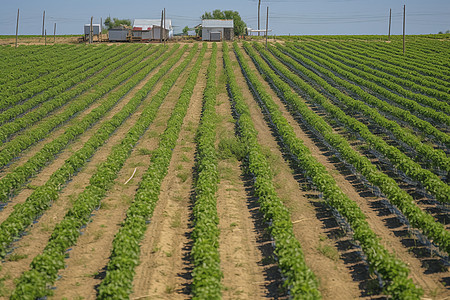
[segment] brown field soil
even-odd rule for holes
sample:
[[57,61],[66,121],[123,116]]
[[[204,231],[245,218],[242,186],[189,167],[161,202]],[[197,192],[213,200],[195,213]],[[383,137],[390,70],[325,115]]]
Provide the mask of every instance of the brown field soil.
[[[248,86],[234,53],[229,51],[235,75],[251,113],[261,146],[274,174],[273,182],[277,193],[290,213],[295,236],[301,243],[307,265],[316,275],[320,283],[320,291],[324,299],[381,299],[386,297],[380,292],[375,275],[369,273],[367,264],[361,257],[350,235],[340,228],[329,207],[304,176],[270,124]],[[285,299],[289,297],[283,285],[283,279],[275,259],[273,243],[259,208],[258,199],[252,195],[252,179],[245,171],[244,163],[235,156],[222,153],[219,146],[224,141],[236,141],[236,125],[223,67],[222,44],[218,43],[216,82],[217,91],[216,102],[217,127],[216,142],[220,180],[217,196],[220,235],[219,248],[222,273],[222,294],[224,299]],[[162,183],[160,196],[141,245],[140,263],[135,270],[131,299],[191,299],[192,265],[190,257],[192,242],[194,188],[196,153],[196,135],[202,112],[203,91],[206,85],[206,72],[211,56],[211,43],[208,47],[173,154],[167,174]],[[125,217],[125,212],[132,202],[140,181],[150,162],[151,151],[158,147],[159,136],[163,133],[198,53],[175,83],[160,108],[154,121],[143,135],[120,171],[113,185],[72,248],[68,251],[64,269],[59,271],[59,279],[55,282],[52,299],[96,299],[98,287],[106,273],[114,237]],[[241,47],[247,61],[294,130],[295,135],[306,145],[348,196],[359,205],[372,229],[382,240],[383,245],[409,266],[411,279],[425,290],[424,299],[450,299],[450,277],[447,269],[401,224],[363,184],[290,110],[260,74],[250,58]],[[28,269],[33,258],[42,252],[56,224],[60,222],[75,200],[88,184],[97,166],[107,158],[113,146],[119,144],[173,69],[187,57],[189,49],[173,68],[160,80],[138,108],[115,132],[63,189],[57,201],[13,244],[13,249],[0,264],[0,299],[6,299],[15,286],[15,280]],[[98,122],[67,147],[20,191],[0,213],[0,223],[7,218],[16,204],[24,202],[37,186],[44,184],[53,173],[99,129],[102,124],[120,110],[160,68],[155,68]],[[13,164],[2,169],[2,176],[23,163],[46,144],[62,134],[65,129],[79,120],[104,100],[105,95],[89,108],[55,130],[47,137],[22,153]],[[43,38],[20,39],[21,47],[30,44],[43,44]],[[57,43],[77,43],[77,37],[63,38],[57,37]],[[15,39],[0,39],[0,45],[13,45]],[[336,133],[346,134],[339,126],[333,126]],[[359,143],[355,142],[351,145],[363,154]],[[181,43],[194,43],[189,39]],[[126,183],[135,170],[134,177]]]

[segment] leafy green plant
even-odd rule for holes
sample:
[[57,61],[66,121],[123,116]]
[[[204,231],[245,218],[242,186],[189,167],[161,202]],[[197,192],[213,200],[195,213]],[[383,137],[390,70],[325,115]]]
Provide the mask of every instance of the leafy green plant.
[[[180,97],[167,124],[167,128],[161,136],[159,146],[154,152],[150,160],[151,164],[145,173],[141,181],[133,202],[127,211],[127,216],[113,242],[113,247],[105,278],[100,284],[98,298],[100,299],[123,298],[128,298],[132,289],[132,285],[135,269],[139,262],[140,250],[140,242],[144,236],[148,221],[151,217],[158,200],[161,184],[163,179],[167,173],[171,157],[182,125],[197,78],[201,65],[201,61],[206,50],[204,45],[184,86]],[[168,85],[161,89],[162,91],[156,98],[161,97],[169,92],[170,86],[174,84],[176,78],[174,74],[171,79],[166,81]],[[185,59],[179,67],[178,74],[185,68],[189,61],[196,54],[193,50],[193,55],[189,55],[189,59]],[[154,251],[159,251],[159,248],[154,247]]]
[[[236,43],[234,43],[234,50],[249,84],[254,88],[260,100],[270,115],[270,119],[285,144],[296,158],[297,164],[305,171],[305,175],[312,181],[318,190],[322,192],[324,198],[330,206],[335,208],[347,221],[353,230],[353,238],[359,242],[370,266],[371,270],[376,270],[386,283],[385,292],[400,300],[402,298],[419,299],[423,292],[420,288],[416,287],[408,275],[410,269],[382,246],[379,239],[371,229],[367,222],[364,214],[356,203],[343,193],[333,178],[322,164],[318,162],[311,152],[295,134],[292,127],[281,113],[278,107],[254,73],[248,65]],[[331,127],[319,116],[309,109],[282,79],[276,75],[268,65],[248,43],[244,42],[244,47],[260,69],[265,75],[265,79],[278,88],[279,93],[301,113],[302,118],[322,134],[327,141],[345,153],[344,156],[351,153],[353,157],[358,156],[345,139],[334,133]],[[370,168],[371,172],[380,172],[375,168]]]

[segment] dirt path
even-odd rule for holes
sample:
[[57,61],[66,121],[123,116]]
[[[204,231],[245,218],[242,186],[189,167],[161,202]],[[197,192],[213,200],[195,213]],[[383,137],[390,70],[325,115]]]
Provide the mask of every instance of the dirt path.
[[206,82],[205,75],[210,56],[210,50],[208,50],[204,57],[202,66],[176,146],[173,151],[173,155],[169,167],[167,176],[163,180],[159,197],[154,213],[141,245],[141,263],[136,269],[133,285],[134,291],[130,298],[165,299],[184,299],[189,297],[190,271],[192,267],[189,262],[189,256],[190,242],[191,194],[193,174],[195,146],[194,139],[200,117],[202,102],[202,95]]
[[[176,83],[161,106],[153,123],[134,149],[131,155],[120,172],[113,188],[102,202],[101,208],[97,211],[72,250],[69,257],[66,261],[66,268],[60,272],[61,279],[56,282],[55,299],[83,297],[87,299],[94,299],[96,295],[96,286],[102,281],[111,251],[112,243],[114,236],[120,228],[120,224],[125,217],[126,210],[132,201],[142,176],[150,163],[149,157],[146,153],[157,148],[158,144],[158,136],[164,131],[166,123],[181,92],[181,88],[191,68],[188,66]],[[147,97],[143,104],[131,118],[138,120],[140,113],[150,101],[151,97]],[[136,168],[135,176],[125,186],[125,183],[133,173]],[[151,95],[155,94],[159,88],[153,91]],[[179,61],[181,63],[187,54]],[[159,85],[163,85],[161,80]]]
[[[411,276],[416,284],[420,285],[425,291],[425,295],[431,297],[435,296],[442,297],[450,296],[450,291],[444,287],[442,283],[448,282],[448,273],[434,269],[436,258],[426,257],[418,259],[414,253],[414,249],[404,247],[409,243],[407,234],[400,224],[395,220],[393,215],[380,208],[380,199],[366,190],[363,185],[358,181],[356,177],[336,161],[335,157],[303,126],[297,126],[297,121],[293,118],[276,95],[271,91],[274,100],[278,103],[283,115],[293,127],[296,134],[311,151],[320,163],[326,167],[328,171],[334,178],[339,186],[352,200],[356,201],[365,214],[372,229],[378,236],[382,237],[383,245],[391,252],[396,253],[397,257],[408,265],[411,271]],[[416,253],[424,250],[422,249],[417,249]],[[265,82],[263,78],[260,76],[261,81]],[[252,68],[256,70],[253,64],[251,64]],[[308,238],[306,241],[314,240]],[[434,266],[429,267],[430,263]]]
[[[219,246],[221,261],[221,268],[224,275],[222,282],[224,287],[223,294],[223,299],[260,299],[273,294],[271,280],[265,276],[269,268],[267,264],[263,265],[264,259],[261,249],[263,228],[259,228],[250,208],[254,200],[248,195],[243,179],[239,161],[234,157],[219,160],[220,183],[217,194],[217,207],[219,218],[220,237]],[[216,111],[218,116],[217,143],[221,140],[234,138],[234,122],[227,92],[225,85],[226,79],[223,69],[222,50],[218,48],[217,67],[217,77],[218,90]]]
[[[93,156],[83,169],[70,181],[61,193],[59,197],[37,222],[28,228],[28,233],[12,246],[16,248],[12,257],[20,257],[22,259],[6,262],[0,272],[0,278],[4,274],[8,274],[11,280],[6,281],[5,284],[9,289],[13,287],[13,279],[19,276],[23,272],[28,269],[33,258],[43,250],[53,230],[54,226],[62,220],[66,212],[71,206],[78,194],[82,192],[89,183],[89,179],[94,173],[98,164],[106,160],[113,146],[119,143],[137,119],[139,113],[136,113],[126,120],[106,142]],[[54,167],[49,167],[36,178],[32,182],[32,184],[40,185],[44,183],[45,175],[49,176],[57,169]],[[127,103],[134,95],[145,83],[149,78],[150,74],[148,77],[123,98],[123,103]],[[152,95],[161,87],[164,77],[152,91],[150,95]],[[143,104],[137,109],[142,110]],[[6,259],[12,260],[11,257]]]

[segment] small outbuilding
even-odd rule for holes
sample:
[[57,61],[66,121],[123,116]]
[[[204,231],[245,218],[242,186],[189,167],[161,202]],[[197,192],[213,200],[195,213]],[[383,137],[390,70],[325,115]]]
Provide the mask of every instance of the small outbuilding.
[[[96,36],[99,41],[99,36],[101,32],[101,25],[99,24],[92,24],[92,31],[93,37]],[[85,41],[89,40],[90,32],[90,24],[85,24],[84,27],[84,35],[83,40]]]
[[[93,31],[93,35],[99,35],[101,31],[101,25],[99,24],[92,24]],[[89,35],[90,33],[90,24],[85,24],[84,27],[84,33],[85,35]]]
[[[133,23],[132,34],[134,40],[140,40],[144,41],[153,40],[159,40],[161,32],[161,19],[135,19]],[[173,30],[172,23],[170,19],[166,19],[164,29],[164,36],[169,39],[173,37]]]
[[130,30],[130,29],[123,27],[118,27],[120,28],[115,28],[109,29],[108,34],[108,40],[112,42],[125,42],[129,41],[131,37]]
[[207,41],[212,41],[233,40],[234,38],[234,25],[233,20],[206,19],[202,21],[202,40]]

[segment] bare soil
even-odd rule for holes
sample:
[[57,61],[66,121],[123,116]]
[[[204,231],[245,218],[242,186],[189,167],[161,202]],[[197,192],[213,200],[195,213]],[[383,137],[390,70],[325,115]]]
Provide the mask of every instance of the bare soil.
[[[256,215],[257,207],[253,208],[256,202],[247,191],[245,179],[242,174],[240,162],[235,158],[219,159],[220,184],[217,194],[217,207],[219,218],[220,237],[219,246],[223,276],[222,283],[224,287],[223,294],[224,299],[257,299],[276,294],[273,288],[275,281],[266,274],[270,271],[270,266],[264,260],[264,253],[262,252],[264,235],[264,227],[259,224]],[[225,78],[223,70],[222,52],[219,48],[218,53],[217,80],[218,90],[216,111],[218,116],[217,137],[217,145],[221,139],[230,139],[234,137],[235,124],[232,115],[231,107],[225,85]]]
[[[200,118],[202,103],[202,95],[206,82],[205,75],[210,56],[210,49],[205,55],[203,62],[181,131],[169,166],[168,173],[162,183],[160,196],[146,233],[141,245],[141,263],[136,269],[136,273],[133,284],[135,292],[131,295],[131,299],[182,299],[189,298],[191,277],[190,272],[192,268],[189,259],[191,223],[191,194],[195,156],[195,144],[194,139]],[[170,116],[170,111],[165,112]]]
[[[120,142],[137,119],[138,115],[136,112],[132,117],[128,118],[114,133],[107,141],[104,145],[100,147],[83,169],[78,172],[61,192],[59,197],[37,222],[28,228],[27,234],[18,241],[13,244],[14,250],[13,257],[22,256],[27,256],[19,260],[11,261],[11,254],[7,260],[9,259],[0,273],[0,277],[7,273],[10,280],[5,281],[5,284],[8,289],[13,286],[12,280],[19,276],[23,272],[28,269],[32,259],[44,249],[46,243],[41,241],[48,241],[55,225],[59,223],[63,218],[67,210],[71,207],[73,202],[77,197],[89,183],[89,179],[94,173],[98,165],[105,160],[111,151],[112,147]],[[34,186],[39,186],[45,183],[53,172],[57,170],[64,162],[63,157],[59,157],[30,182]],[[153,75],[150,74],[128,93],[114,109],[106,116],[106,120],[110,118],[124,106],[145,83]],[[29,189],[26,189],[16,197],[21,202],[25,201],[28,196],[33,192]],[[81,142],[87,141],[92,135],[97,127],[102,125],[99,123],[88,131],[88,134],[82,135]],[[163,84],[159,82],[152,92],[154,93]],[[8,210],[2,211],[1,217],[4,217]],[[143,110],[143,104],[139,109]],[[14,206],[10,205],[7,208]]]
[[[361,293],[358,283],[367,280],[367,274],[353,279],[352,270],[360,262],[354,259],[347,265],[340,257],[352,256],[351,249],[339,247],[338,242],[345,242],[340,240],[339,235],[334,233],[337,229],[328,216],[321,211],[321,202],[318,198],[318,194],[307,189],[307,183],[298,182],[296,178],[285,161],[275,138],[272,134],[271,129],[267,124],[258,106],[248,88],[244,77],[237,67],[235,73],[237,80],[244,92],[244,98],[249,106],[253,121],[258,132],[258,139],[266,150],[268,158],[274,171],[277,191],[292,214],[293,225],[294,231],[302,246],[307,264],[320,280],[321,290],[324,298],[343,299],[351,299],[358,298]],[[336,295],[336,289],[341,285],[347,288]],[[233,64],[237,64],[236,57],[232,57]],[[277,99],[275,94],[271,92],[272,98]],[[300,183],[305,190],[300,190]],[[265,81],[261,77],[261,83]],[[323,216],[321,220],[317,217]]]
[[[380,205],[381,200],[367,190],[357,178],[357,177],[346,169],[311,132],[303,126],[296,126],[299,122],[294,119],[274,92],[271,89],[272,98],[277,102],[284,116],[293,127],[296,134],[311,151],[318,161],[327,168],[328,172],[333,176],[339,186],[352,200],[356,201],[365,214],[372,229],[379,236],[383,238],[383,244],[390,252],[395,253],[397,257],[408,265],[411,271],[411,277],[415,283],[421,286],[424,290],[427,297],[446,297],[450,296],[450,290],[444,286],[448,284],[449,277],[445,268],[439,263],[439,259],[433,258],[431,254],[427,254],[425,249],[419,245],[418,247],[411,247],[411,236],[409,236],[407,229],[398,222],[395,217]],[[373,284],[365,279],[369,285]],[[261,76],[261,82],[265,82]],[[363,288],[367,291],[367,285]],[[423,254],[422,258],[418,253]],[[252,66],[255,72],[256,68]],[[265,83],[268,89],[269,85]],[[312,239],[306,239],[308,242]],[[365,274],[364,277],[369,278]]]
[[[384,299],[374,275],[369,273],[367,264],[361,257],[350,235],[341,229],[327,204],[306,178],[282,143],[276,131],[270,126],[248,87],[235,56],[230,52],[235,75],[250,109],[260,142],[274,174],[274,185],[278,194],[290,212],[294,232],[301,244],[307,264],[318,277],[323,299]],[[195,137],[201,114],[203,93],[206,83],[206,70],[211,56],[211,44],[207,51],[173,155],[167,175],[163,181],[159,200],[141,246],[141,262],[135,271],[133,299],[186,299],[191,297],[192,265],[190,260],[192,220],[192,188],[196,155]],[[219,161],[220,183],[217,195],[217,206],[219,218],[221,267],[224,275],[222,282],[224,299],[288,298],[279,269],[274,258],[273,245],[259,210],[259,205],[252,193],[251,179],[245,173],[241,162],[234,157],[221,157]],[[150,163],[150,151],[155,149],[193,64],[191,62],[173,86],[156,117],[127,160],[114,185],[79,237],[77,244],[69,250],[65,269],[60,271],[60,278],[55,284],[53,299],[95,299],[109,260],[113,239],[125,217],[126,210],[132,202],[139,182]],[[412,280],[425,290],[424,299],[450,299],[450,276],[447,268],[386,208],[381,199],[375,195],[296,117],[289,110],[261,76],[245,51],[241,48],[249,64],[293,128],[296,135],[308,147],[319,162],[323,164],[342,190],[360,206],[373,230],[382,240],[383,245],[409,266]],[[28,229],[26,234],[14,243],[12,253],[5,258],[0,268],[0,297],[6,297],[14,287],[14,280],[27,270],[33,258],[42,252],[56,224],[60,222],[77,197],[87,185],[98,164],[105,160],[114,145],[118,144],[162,85],[166,74],[132,116],[126,120],[61,192],[58,200]],[[0,223],[7,218],[16,204],[21,203],[39,186],[96,132],[104,122],[112,118],[159,69],[154,70],[98,122],[67,147],[19,192],[0,214]],[[217,65],[217,130],[216,147],[222,139],[232,139],[235,135],[235,123],[223,73],[222,46],[219,42]],[[60,135],[70,124],[74,124],[106,98],[102,97],[86,110],[52,132],[49,136],[28,149],[11,165],[3,169],[2,176],[23,163],[46,144]],[[43,38],[21,39],[21,48],[26,44],[43,44]],[[57,38],[57,42],[76,42],[77,38]],[[0,39],[0,45],[13,44],[15,39]],[[333,127],[336,133],[345,135],[346,131],[338,125]],[[356,142],[351,145],[366,156]],[[186,52],[173,69],[186,57]],[[135,170],[135,176],[125,184]]]
[[[189,67],[175,84],[161,106],[153,123],[143,136],[120,172],[113,188],[109,192],[107,197],[103,200],[100,209],[95,214],[75,246],[69,251],[70,256],[66,262],[66,268],[60,273],[61,279],[56,282],[55,299],[83,297],[89,299],[96,297],[96,288],[104,277],[115,233],[120,229],[120,224],[125,217],[126,210],[132,202],[142,176],[150,163],[149,155],[141,153],[140,149],[153,150],[158,147],[158,137],[163,131],[172,110],[181,91],[181,84],[189,71]],[[166,74],[159,82],[136,112],[129,119],[133,124],[137,119],[142,111],[150,102],[153,95],[157,93],[168,74]],[[131,177],[136,168],[136,174],[125,186],[125,182]],[[176,68],[182,59],[172,69]],[[140,86],[146,83],[145,79]]]

